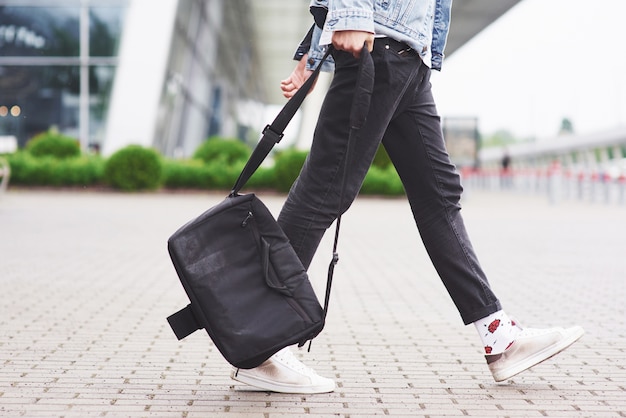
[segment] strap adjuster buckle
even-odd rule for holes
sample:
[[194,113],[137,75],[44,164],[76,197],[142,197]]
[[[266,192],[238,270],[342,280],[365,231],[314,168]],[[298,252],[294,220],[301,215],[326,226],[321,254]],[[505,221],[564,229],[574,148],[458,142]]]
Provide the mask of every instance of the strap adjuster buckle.
[[271,127],[269,124],[263,129],[262,134],[267,136],[271,136],[274,143],[279,143],[282,139],[284,135],[284,133],[278,133],[271,129]]

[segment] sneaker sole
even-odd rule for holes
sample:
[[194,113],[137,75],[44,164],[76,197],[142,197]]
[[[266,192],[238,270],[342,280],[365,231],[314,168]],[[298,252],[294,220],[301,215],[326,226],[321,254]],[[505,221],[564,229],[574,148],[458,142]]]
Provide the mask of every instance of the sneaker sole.
[[247,373],[245,369],[240,369],[231,371],[231,378],[236,381],[249,385],[264,391],[269,391],[278,393],[297,394],[315,394],[328,393],[334,391],[335,387],[334,383],[326,385],[310,386],[295,386],[262,379]]
[[557,343],[530,357],[524,361],[519,363],[504,370],[500,370],[493,374],[493,377],[496,382],[502,382],[528,369],[549,359],[567,348],[583,336],[585,331],[580,327],[574,327],[572,334]]

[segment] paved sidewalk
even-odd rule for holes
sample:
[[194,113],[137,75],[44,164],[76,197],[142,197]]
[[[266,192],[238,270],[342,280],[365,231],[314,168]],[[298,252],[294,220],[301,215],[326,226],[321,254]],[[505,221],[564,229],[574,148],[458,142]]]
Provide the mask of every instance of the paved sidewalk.
[[[312,352],[299,351],[297,355],[324,375],[336,378],[338,389],[332,394],[301,396],[247,391],[230,381],[228,366],[202,330],[178,342],[164,318],[189,303],[167,255],[166,239],[182,224],[224,198],[222,194],[127,194],[9,190],[0,199],[0,416],[38,417],[297,417],[305,415],[352,418],[379,415],[421,417],[466,416],[497,417],[626,417],[626,207],[563,202],[557,206],[530,196],[469,193],[463,211],[474,245],[495,289],[508,311],[529,326],[581,324],[588,331],[582,340],[557,357],[500,385],[493,382],[484,361],[474,327],[464,327],[425,253],[404,199],[359,198],[343,219],[340,252],[327,327],[313,343]],[[329,233],[309,273],[317,291],[322,292],[331,249]],[[284,198],[264,196],[264,201],[276,212]]]

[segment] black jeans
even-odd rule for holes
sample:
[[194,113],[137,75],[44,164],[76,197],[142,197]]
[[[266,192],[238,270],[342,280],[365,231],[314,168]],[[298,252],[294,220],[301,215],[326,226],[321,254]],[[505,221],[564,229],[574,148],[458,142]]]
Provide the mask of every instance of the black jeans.
[[[376,39],[372,55],[375,65],[375,83],[368,118],[351,148],[349,159],[343,211],[347,210],[356,197],[381,141],[384,145],[403,183],[414,218],[426,249],[439,275],[458,309],[465,324],[471,323],[500,309],[500,303],[492,291],[472,247],[460,213],[460,200],[462,189],[459,176],[446,151],[439,118],[431,91],[430,71],[415,52],[400,55],[389,47],[390,40]],[[336,65],[334,77],[321,109],[310,152],[301,173],[291,189],[278,220],[304,265],[307,269],[324,234],[336,218],[349,133],[349,116],[359,61],[343,51],[335,51],[333,55]]]

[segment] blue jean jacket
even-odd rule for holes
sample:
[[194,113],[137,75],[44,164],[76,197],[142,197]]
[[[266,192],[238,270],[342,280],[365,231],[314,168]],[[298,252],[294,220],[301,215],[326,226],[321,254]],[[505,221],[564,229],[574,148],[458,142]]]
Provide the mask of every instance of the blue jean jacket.
[[[386,36],[405,43],[418,52],[426,65],[437,70],[441,69],[444,56],[444,50],[449,29],[452,0],[311,0],[310,6],[314,8],[322,8],[328,10],[323,31],[359,30],[374,33],[378,36]],[[308,47],[308,68],[314,68],[324,54],[324,47],[318,44],[323,30],[315,25],[310,37],[302,43],[299,49],[301,57],[304,47]],[[333,66],[332,62],[326,62],[322,69],[326,71],[332,71]]]

